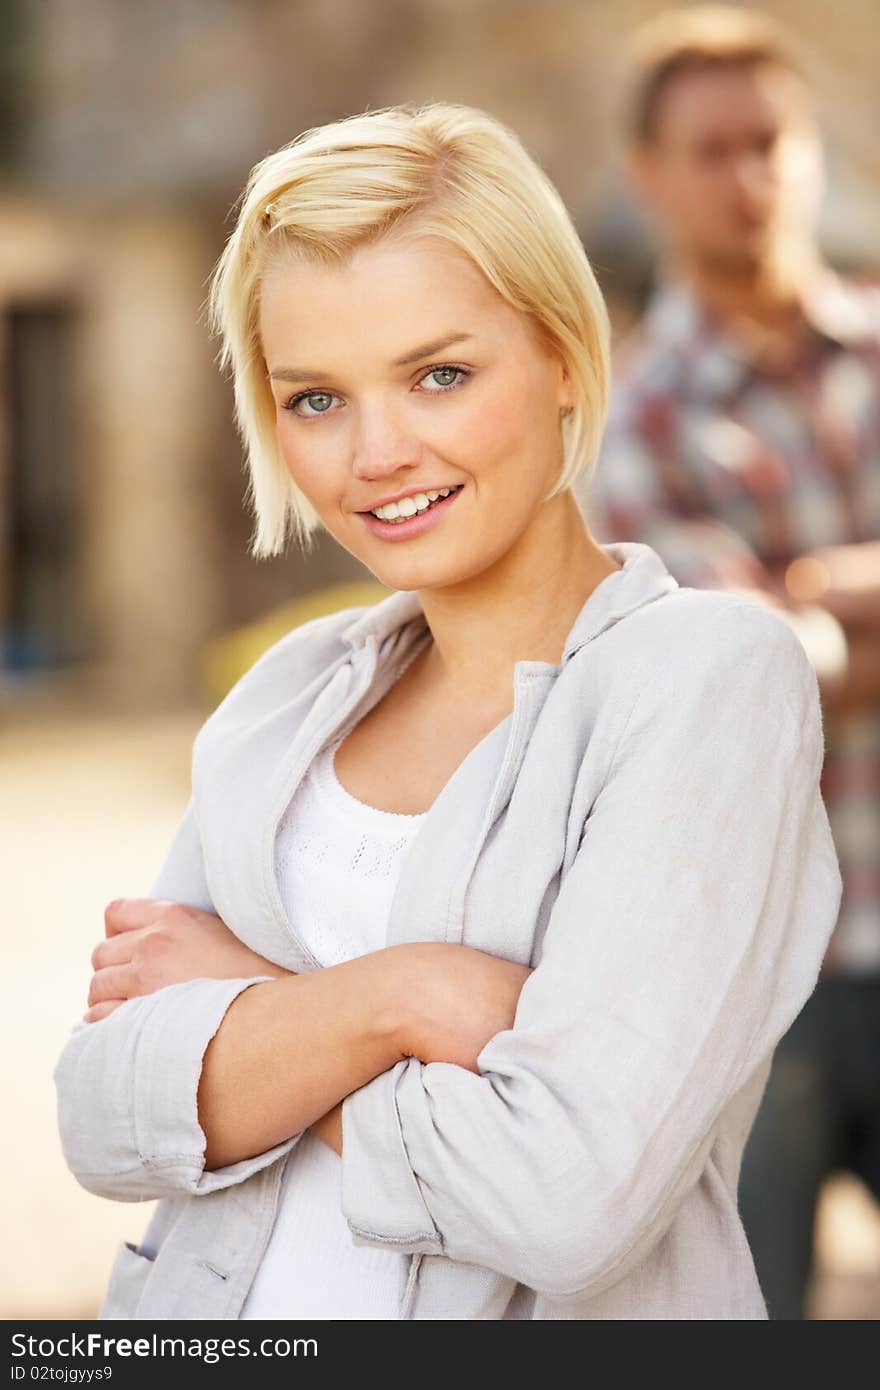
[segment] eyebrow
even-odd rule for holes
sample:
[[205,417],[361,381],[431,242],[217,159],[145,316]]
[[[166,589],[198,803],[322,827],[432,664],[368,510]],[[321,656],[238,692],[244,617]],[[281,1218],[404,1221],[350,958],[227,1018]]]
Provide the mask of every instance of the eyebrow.
[[[472,339],[474,335],[456,331],[433,341],[422,344],[408,352],[394,362],[395,367],[410,365],[460,342]],[[281,367],[268,373],[270,379],[290,382],[322,378],[332,374],[315,369],[296,367]]]

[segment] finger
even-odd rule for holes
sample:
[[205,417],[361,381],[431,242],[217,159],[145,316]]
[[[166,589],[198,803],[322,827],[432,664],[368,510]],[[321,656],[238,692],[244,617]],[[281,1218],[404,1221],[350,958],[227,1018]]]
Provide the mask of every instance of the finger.
[[91,965],[95,970],[108,966],[121,964],[131,960],[134,949],[143,939],[143,934],[148,928],[140,931],[136,929],[121,932],[106,938],[96,945],[91,955]]
[[105,926],[105,934],[109,937],[122,932],[139,929],[154,922],[163,908],[168,906],[168,901],[154,898],[126,898],[115,900],[107,905],[104,912]]
[[108,967],[100,970],[93,975],[90,982],[87,1001],[90,1006],[111,999],[127,999],[135,996],[132,970],[130,965]]
[[105,1001],[90,1008],[82,1017],[84,1022],[89,1023],[95,1022],[107,1016],[111,1013],[123,1003],[128,1001],[122,999]]

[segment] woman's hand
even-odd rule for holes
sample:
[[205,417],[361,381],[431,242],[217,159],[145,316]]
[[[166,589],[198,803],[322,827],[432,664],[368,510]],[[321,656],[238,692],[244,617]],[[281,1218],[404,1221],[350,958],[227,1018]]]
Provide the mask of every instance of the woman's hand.
[[167,985],[199,978],[223,979],[267,975],[282,977],[293,973],[267,960],[243,944],[218,916],[194,907],[161,898],[120,899],[109,904],[104,912],[106,938],[97,945],[90,958],[94,971],[88,991],[89,1008],[82,1018],[86,1023],[101,1020],[129,998],[150,994]]
[[485,1045],[498,1032],[512,1027],[521,990],[532,969],[458,943],[434,943],[416,942],[386,948],[396,974],[395,994],[399,1011],[398,1035],[401,1055],[417,1056],[422,1062],[441,1061],[453,1063],[478,1073],[476,1060]]

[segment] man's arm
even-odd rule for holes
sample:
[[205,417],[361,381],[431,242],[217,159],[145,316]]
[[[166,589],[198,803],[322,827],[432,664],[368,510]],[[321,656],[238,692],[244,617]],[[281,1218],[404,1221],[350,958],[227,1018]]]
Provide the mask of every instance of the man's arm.
[[794,600],[796,609],[822,613],[829,633],[835,624],[838,630],[837,645],[842,650],[834,670],[824,673],[818,669],[824,707],[834,711],[849,711],[877,705],[880,700],[880,541],[816,548],[792,560],[776,580]]
[[783,580],[786,589],[795,600],[821,604],[851,631],[863,630],[876,637],[880,631],[880,540],[815,548],[792,560],[785,568]]

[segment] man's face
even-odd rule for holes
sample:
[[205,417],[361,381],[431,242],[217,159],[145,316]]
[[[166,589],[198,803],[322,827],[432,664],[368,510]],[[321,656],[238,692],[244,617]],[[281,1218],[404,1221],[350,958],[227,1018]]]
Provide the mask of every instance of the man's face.
[[685,257],[730,273],[757,268],[792,244],[810,238],[822,191],[821,145],[797,77],[769,65],[700,67],[673,77],[659,98],[653,143],[634,157],[633,171],[637,192],[661,226],[673,249]]

